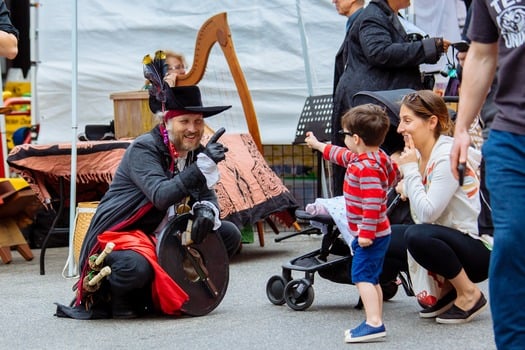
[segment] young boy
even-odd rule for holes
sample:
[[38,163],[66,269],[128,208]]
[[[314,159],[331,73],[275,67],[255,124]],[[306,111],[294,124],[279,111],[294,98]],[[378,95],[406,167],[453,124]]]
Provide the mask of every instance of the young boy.
[[398,167],[379,146],[383,143],[390,124],[387,114],[381,107],[371,104],[365,104],[353,108],[343,115],[341,123],[343,128],[338,132],[344,136],[344,142],[348,149],[320,142],[312,132],[307,132],[305,141],[309,147],[322,152],[324,158],[346,168],[346,172],[343,187],[348,223],[352,235],[357,238],[352,241],[353,260],[351,270],[351,279],[357,287],[365,308],[366,318],[358,327],[345,331],[345,342],[349,343],[366,341],[387,336],[382,319],[382,290],[379,283],[379,278],[390,239],[390,224],[386,214],[387,192],[399,179]]

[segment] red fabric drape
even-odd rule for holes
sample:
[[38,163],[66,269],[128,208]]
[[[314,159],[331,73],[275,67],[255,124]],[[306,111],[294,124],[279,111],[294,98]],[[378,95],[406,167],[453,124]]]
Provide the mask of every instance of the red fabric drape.
[[132,250],[144,256],[149,261],[155,272],[154,279],[152,285],[152,296],[155,306],[164,313],[170,315],[179,314],[182,306],[189,298],[188,294],[181,288],[175,282],[162,268],[158,263],[154,245],[146,236],[143,232],[137,230],[128,232],[117,232],[107,231],[98,236],[98,240],[103,247],[109,242],[115,243],[115,250]]

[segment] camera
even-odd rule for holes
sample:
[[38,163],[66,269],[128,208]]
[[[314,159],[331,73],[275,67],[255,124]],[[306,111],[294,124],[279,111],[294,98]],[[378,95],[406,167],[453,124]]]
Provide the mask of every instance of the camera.
[[422,35],[418,33],[408,33],[406,37],[406,41],[411,42],[415,42],[423,40],[425,37]]
[[440,71],[440,74],[444,77],[452,78],[456,78],[458,77],[456,68],[453,64],[447,63],[445,67]]
[[468,42],[464,41],[460,41],[458,42],[450,44],[459,52],[464,52],[468,51],[469,47],[470,46]]

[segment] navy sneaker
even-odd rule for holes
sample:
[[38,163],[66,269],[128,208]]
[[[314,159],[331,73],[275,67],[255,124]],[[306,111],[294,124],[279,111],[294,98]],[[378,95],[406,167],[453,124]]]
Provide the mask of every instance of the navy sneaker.
[[353,329],[349,329],[345,331],[345,342],[348,343],[364,342],[376,339],[386,337],[386,330],[383,323],[381,326],[375,327],[366,324],[366,321],[363,321],[360,325]]

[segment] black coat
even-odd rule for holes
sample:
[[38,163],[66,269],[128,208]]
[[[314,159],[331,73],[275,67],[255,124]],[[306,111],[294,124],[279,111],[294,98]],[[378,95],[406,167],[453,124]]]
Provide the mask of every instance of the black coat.
[[139,229],[148,234],[152,234],[154,230],[163,220],[170,206],[179,203],[189,196],[191,204],[196,201],[208,201],[214,203],[218,209],[218,201],[214,190],[207,187],[205,178],[195,163],[196,157],[202,148],[188,154],[187,166],[175,176],[170,169],[171,156],[160,132],[157,126],[152,131],[138,137],[127,149],[116,172],[108,191],[104,196],[98,206],[83,243],[80,259],[83,263],[87,262],[87,258],[97,241],[97,236],[107,230],[116,231],[127,231]]
[[371,0],[368,6],[363,10],[350,29],[349,52],[346,68],[338,83],[334,99],[334,115],[332,127],[335,131],[340,129],[340,118],[352,104],[352,97],[359,91],[377,91],[407,88],[418,90],[423,88],[421,72],[418,65],[425,63],[436,63],[442,54],[437,49],[435,37],[413,42],[408,41],[407,35],[398,18],[398,14],[393,12],[385,0]]
[[349,53],[350,37],[350,29],[355,20],[360,14],[364,8],[360,8],[353,13],[348,19],[346,25],[346,31],[344,40],[335,56],[334,74],[333,85],[333,92],[334,96],[339,81],[344,72],[348,57]]

